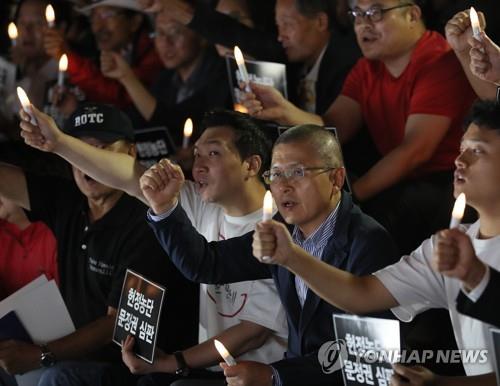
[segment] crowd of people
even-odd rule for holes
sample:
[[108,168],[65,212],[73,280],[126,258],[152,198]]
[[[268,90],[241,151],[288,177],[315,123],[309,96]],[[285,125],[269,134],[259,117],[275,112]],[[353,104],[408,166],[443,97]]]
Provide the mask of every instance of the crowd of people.
[[[500,55],[497,6],[492,1],[346,0],[120,0],[74,1],[22,0],[6,4],[10,17],[0,23],[15,23],[18,35],[2,40],[0,120],[0,301],[42,275],[56,281],[76,330],[53,341],[29,343],[10,339],[0,341],[0,386],[24,386],[19,375],[41,369],[37,385],[246,386],[343,385],[342,372],[325,372],[317,356],[323,343],[337,340],[331,315],[348,313],[401,320],[401,346],[413,350],[487,350],[487,360],[481,363],[406,362],[393,365],[392,385],[495,385],[496,381],[490,327],[500,327],[500,314],[494,305],[500,283]],[[116,346],[112,339],[125,272],[128,268],[167,288],[152,365],[134,355],[136,340],[132,335]],[[240,83],[241,104],[235,112],[227,59],[238,44],[247,59],[284,63],[286,70],[287,96],[269,84]],[[159,157],[152,166],[140,162],[135,141],[138,131],[163,126],[175,150],[167,159]],[[452,207],[458,194],[465,193],[468,206],[463,225],[448,230]],[[24,88],[32,104],[24,109],[6,80],[10,68],[16,68],[15,85]],[[218,338],[238,361],[233,367],[224,364],[213,343]],[[263,221],[262,204],[267,189],[274,198],[273,219]],[[193,119],[194,132],[188,143],[182,129],[187,118]],[[55,25],[48,25],[45,13],[50,2],[55,11]],[[473,27],[470,6],[478,8],[479,25]],[[64,53],[69,61],[63,75],[57,65]]]

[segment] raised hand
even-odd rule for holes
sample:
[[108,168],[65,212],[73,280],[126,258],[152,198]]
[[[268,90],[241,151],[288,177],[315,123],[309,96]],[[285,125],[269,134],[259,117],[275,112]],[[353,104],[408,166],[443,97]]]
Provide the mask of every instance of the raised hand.
[[402,385],[409,386],[433,386],[439,384],[439,377],[433,373],[429,370],[422,366],[407,366],[400,364],[393,364],[394,374],[391,379],[391,386],[398,386]]
[[55,28],[47,28],[44,32],[44,48],[46,53],[51,57],[57,60],[65,53],[68,51],[65,39],[64,38],[63,32]]
[[476,39],[472,38],[469,41],[471,48],[469,53],[471,58],[470,67],[472,73],[480,79],[493,83],[500,84],[500,48],[482,31],[480,41]]
[[60,139],[63,134],[57,126],[54,120],[49,116],[40,111],[33,106],[31,106],[32,113],[37,121],[37,125],[30,124],[30,117],[22,108],[19,113],[21,118],[20,126],[21,130],[21,136],[28,145],[42,151],[49,152],[54,152],[58,144]]
[[436,270],[444,275],[461,280],[467,289],[471,290],[479,284],[486,271],[485,265],[477,258],[471,241],[469,236],[457,229],[447,229],[439,232],[436,236],[436,242],[434,248],[434,259],[433,263]]
[[140,187],[144,196],[153,212],[157,215],[166,212],[175,206],[181,188],[184,182],[184,176],[180,166],[172,164],[168,159],[162,159],[160,162],[154,165],[145,172],[140,179]]
[[219,364],[223,369],[226,377],[226,381],[229,386],[272,386],[272,370],[270,366],[262,363],[250,361],[242,361],[234,366],[229,366],[224,363]]
[[104,76],[115,79],[121,81],[133,75],[132,69],[121,55],[117,53],[108,51],[103,51],[100,57],[101,71]]
[[[466,53],[470,48],[469,39],[472,35],[472,29],[469,15],[469,11],[463,11],[454,15],[447,23],[445,27],[445,32],[448,43],[456,53]],[[478,12],[478,15],[481,29],[484,29],[486,25],[483,12]]]
[[249,114],[254,116],[260,119],[269,120],[285,124],[287,113],[287,109],[289,109],[291,104],[287,101],[279,91],[273,87],[251,83],[250,85],[252,92],[242,92],[242,103],[247,109]]
[[292,254],[293,250],[296,246],[293,241],[289,232],[285,225],[270,219],[269,221],[257,223],[253,236],[253,241],[252,245],[253,251],[253,255],[261,262],[269,264],[277,264],[286,266],[288,260]]

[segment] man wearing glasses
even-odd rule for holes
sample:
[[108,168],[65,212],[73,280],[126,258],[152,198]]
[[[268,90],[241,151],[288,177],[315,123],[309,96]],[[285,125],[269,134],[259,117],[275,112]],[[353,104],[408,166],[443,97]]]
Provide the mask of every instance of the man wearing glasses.
[[[150,206],[149,221],[158,239],[173,261],[185,276],[192,280],[207,283],[224,283],[273,277],[286,312],[288,323],[288,347],[284,359],[267,365],[253,361],[238,361],[238,365],[224,368],[228,385],[265,386],[342,385],[341,371],[328,373],[327,359],[318,354],[320,347],[327,342],[335,340],[331,313],[342,312],[323,301],[312,292],[301,279],[280,267],[260,263],[252,256],[252,232],[240,237],[209,243],[193,227],[181,206],[177,204],[177,197],[185,179],[179,167],[169,164],[160,172],[145,174],[141,179],[141,189]],[[314,125],[303,125],[289,129],[279,137],[273,148],[271,169],[262,175],[270,187],[280,215],[275,218],[286,223],[294,242],[317,258],[336,267],[341,267],[356,275],[369,274],[395,260],[395,247],[389,235],[379,224],[364,214],[352,202],[350,195],[341,190],[345,176],[339,145],[331,132]],[[155,221],[156,215],[162,219]]]
[[[364,211],[379,221],[393,236],[401,252],[409,252],[419,245],[422,240],[439,229],[445,227],[452,204],[451,188],[453,161],[458,153],[463,118],[475,97],[452,50],[442,36],[426,29],[420,8],[415,1],[379,0],[353,0],[349,13],[354,25],[357,41],[364,55],[347,76],[341,94],[322,117],[307,113],[289,103],[271,88],[253,85],[253,94],[248,94],[246,104],[252,114],[263,119],[271,119],[287,125],[311,123],[337,127],[340,142],[347,143],[366,128],[380,156],[351,186]],[[366,154],[358,147],[351,152],[358,159]]]

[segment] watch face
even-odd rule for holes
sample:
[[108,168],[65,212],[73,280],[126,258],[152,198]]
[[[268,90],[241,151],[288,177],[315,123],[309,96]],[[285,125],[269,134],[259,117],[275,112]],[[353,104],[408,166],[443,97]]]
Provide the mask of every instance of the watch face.
[[42,367],[49,367],[53,366],[56,362],[55,358],[53,353],[49,352],[45,353],[42,353],[40,361]]

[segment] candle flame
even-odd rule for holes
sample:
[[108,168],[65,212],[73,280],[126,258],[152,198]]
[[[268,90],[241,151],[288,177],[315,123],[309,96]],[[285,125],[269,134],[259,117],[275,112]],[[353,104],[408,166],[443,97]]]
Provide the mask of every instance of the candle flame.
[[235,104],[234,105],[234,110],[241,113],[248,114],[248,110],[244,105],[237,103]]
[[191,119],[189,118],[185,121],[184,130],[184,137],[191,137],[191,136],[193,132],[193,123]]
[[273,206],[273,197],[271,191],[267,190],[264,197],[263,207],[263,211],[264,215],[263,214],[264,221],[265,221],[272,218]]
[[460,222],[464,214],[466,203],[466,197],[464,193],[461,193],[456,200],[453,209],[452,213],[452,217],[459,221]]
[[219,341],[215,339],[214,342],[216,348],[220,355],[225,359],[229,357],[230,357],[230,355],[228,351],[223,344]]
[[59,62],[59,71],[63,72],[67,71],[68,67],[68,58],[66,54],[63,54],[60,59]]
[[45,13],[46,20],[49,25],[53,25],[53,24],[55,20],[55,13],[53,8],[51,4],[48,4],[46,8]]
[[478,39],[480,38],[480,32],[481,32],[479,20],[478,15],[474,7],[470,7],[470,17],[471,25],[473,32],[473,36]]
[[18,31],[16,26],[14,22],[10,22],[8,26],[8,34],[10,39],[13,40],[17,39],[18,35]]
[[20,101],[23,108],[29,107],[31,103],[26,93],[21,87],[17,87],[17,91],[18,97]]
[[235,46],[234,49],[234,54],[237,64],[240,65],[244,64],[244,60],[243,55],[241,51],[238,46]]

